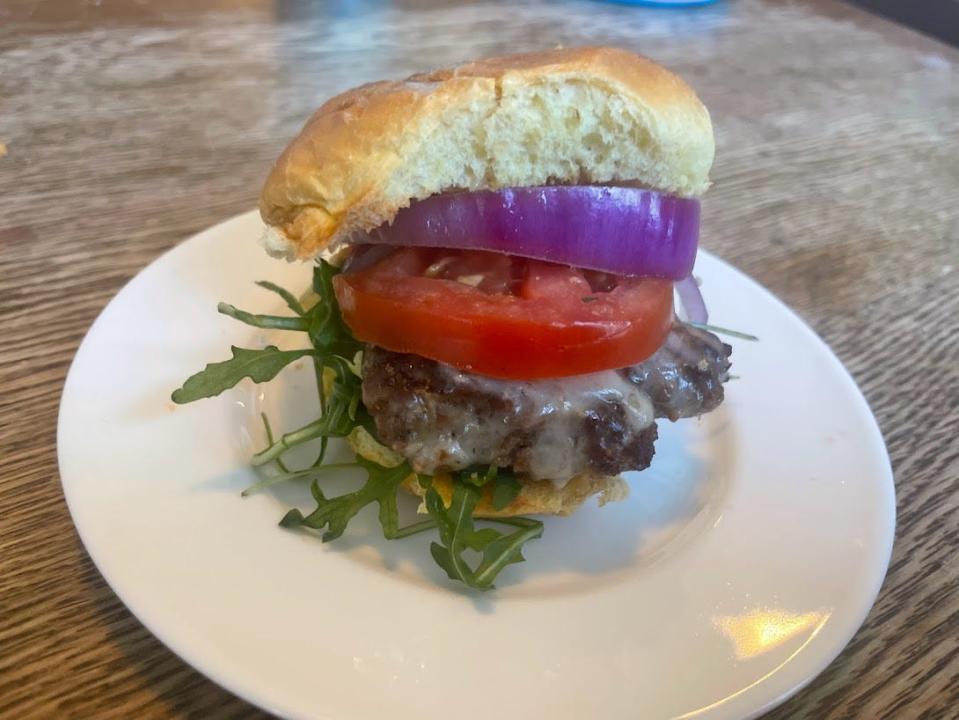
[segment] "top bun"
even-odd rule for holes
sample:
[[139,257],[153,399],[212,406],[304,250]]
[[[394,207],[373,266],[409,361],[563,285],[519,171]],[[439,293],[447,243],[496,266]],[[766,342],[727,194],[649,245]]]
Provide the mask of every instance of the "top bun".
[[629,182],[681,196],[697,196],[706,190],[715,149],[709,114],[695,94],[681,79],[644,57],[611,47],[586,47],[498,57],[413,76],[402,82],[384,81],[361,86],[328,100],[311,118],[274,165],[260,196],[260,213],[268,227],[264,242],[271,255],[308,260],[358,234],[389,221],[412,201],[450,190],[473,190],[553,184],[592,184]]

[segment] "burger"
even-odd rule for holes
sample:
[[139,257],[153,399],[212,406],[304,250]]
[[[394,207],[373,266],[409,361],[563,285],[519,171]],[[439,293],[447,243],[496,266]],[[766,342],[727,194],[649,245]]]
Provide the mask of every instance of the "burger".
[[[485,590],[503,568],[522,559],[522,546],[543,532],[536,515],[567,515],[596,494],[602,503],[626,495],[622,472],[643,470],[653,461],[658,419],[674,421],[707,413],[722,403],[732,349],[711,332],[692,272],[699,240],[699,196],[706,190],[715,148],[708,111],[682,79],[644,57],[613,47],[589,47],[498,57],[353,89],[325,102],[281,155],[266,180],[260,199],[265,248],[272,256],[315,263],[313,288],[303,297],[264,282],[284,298],[292,316],[254,315],[222,303],[219,310],[253,326],[306,333],[303,350],[233,348],[233,359],[208,366],[173,394],[177,403],[213,396],[247,376],[262,383],[301,357],[315,363],[320,409],[317,421],[276,439],[267,425],[267,448],[252,459],[264,475],[260,483],[311,480],[315,511],[290,510],[281,525],[323,531],[324,540],[336,539],[362,507],[375,503],[386,538],[438,530],[430,552],[450,577]],[[323,491],[325,443],[332,437],[348,437],[367,481],[354,493],[328,499]],[[422,498],[424,519],[399,528],[396,495],[401,487]],[[289,448],[319,439],[319,458],[312,466],[292,470],[282,459]],[[678,295],[684,320],[673,307]]]

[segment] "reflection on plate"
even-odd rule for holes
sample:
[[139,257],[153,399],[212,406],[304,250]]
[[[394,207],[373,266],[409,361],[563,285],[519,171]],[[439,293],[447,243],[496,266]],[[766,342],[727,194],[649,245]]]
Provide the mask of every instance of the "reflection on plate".
[[[291,428],[315,416],[311,373],[294,367],[266,386],[243,385],[214,400],[177,408],[167,398],[181,380],[234,345],[290,342],[290,338],[260,335],[214,312],[217,300],[271,310],[272,297],[252,285],[258,278],[305,288],[310,268],[270,261],[257,246],[259,219],[251,212],[192,238],[142,272],[103,312],[79,350],[64,391],[59,430],[61,473],[70,509],[84,542],[106,579],[141,621],[178,654],[224,687],[284,716],[354,718],[485,718],[490,711],[551,718],[736,718],[758,714],[806,683],[842,649],[869,610],[888,563],[894,524],[893,482],[882,441],[865,401],[829,349],[778,301],[743,275],[704,252],[697,264],[715,321],[759,334],[761,343],[734,343],[735,381],[722,408],[698,421],[662,425],[653,468],[630,476],[631,498],[601,509],[591,504],[570,518],[549,518],[542,539],[528,545],[526,562],[502,573],[495,593],[473,594],[450,584],[428,556],[429,537],[383,541],[373,515],[363,515],[332,545],[275,526],[289,506],[310,507],[307,488],[286,484],[244,499],[238,493],[255,479],[245,462],[263,440],[259,413],[265,409],[278,427]],[[329,480],[332,494],[350,485],[345,475]],[[409,499],[402,512],[414,514],[417,503]]]

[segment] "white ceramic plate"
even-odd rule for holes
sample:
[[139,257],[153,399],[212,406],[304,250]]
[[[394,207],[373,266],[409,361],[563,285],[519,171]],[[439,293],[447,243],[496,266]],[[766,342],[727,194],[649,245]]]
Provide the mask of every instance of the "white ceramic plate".
[[289,369],[267,386],[242,385],[216,399],[177,408],[169,392],[206,363],[225,358],[230,344],[249,346],[275,340],[214,312],[218,299],[264,313],[281,309],[278,298],[252,285],[259,278],[305,289],[310,268],[269,260],[258,246],[259,219],[250,212],[195,236],[152,264],[122,290],[96,321],[77,354],[63,392],[58,437],[61,474],[67,501],[83,541],[104,577],[134,614],[177,654],[221,685],[268,710],[284,716],[349,720],[392,718],[487,720],[491,715],[530,718],[738,718],[756,715],[792,694],[824,668],[850,639],[873,603],[888,563],[894,527],[894,492],[889,462],[876,424],[858,389],[829,349],[788,309],[750,279],[705,252],[696,265],[715,322],[757,333],[761,343],[734,342],[734,373],[723,407],[699,421],[663,422],[652,469],[631,477],[631,499],[599,509],[592,503],[571,518],[547,520],[543,538],[528,545],[527,562],[504,570],[495,593],[472,594],[452,585],[430,559],[426,535],[388,543],[379,537],[373,513],[362,514],[341,540],[330,544],[276,526],[290,504],[311,508],[307,488],[288,487],[242,499],[238,492],[256,479],[245,463],[263,438],[257,414],[262,406],[287,430],[315,415],[314,386],[306,369]]

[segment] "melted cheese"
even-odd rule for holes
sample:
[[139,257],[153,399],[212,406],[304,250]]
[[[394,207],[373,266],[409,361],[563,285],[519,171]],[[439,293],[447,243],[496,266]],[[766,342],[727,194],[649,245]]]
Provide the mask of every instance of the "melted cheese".
[[523,382],[499,380],[461,372],[449,366],[441,366],[447,382],[459,388],[476,391],[501,399],[508,409],[501,422],[480,421],[467,404],[443,408],[445,422],[440,426],[457,430],[438,431],[433,435],[421,435],[418,441],[406,447],[405,452],[417,470],[430,473],[439,467],[463,468],[473,464],[488,462],[489,448],[504,445],[508,433],[515,432],[517,422],[510,422],[510,417],[521,420],[520,425],[531,429],[531,445],[528,451],[530,477],[550,480],[560,488],[584,468],[584,448],[579,435],[587,411],[610,401],[623,405],[628,425],[635,430],[642,430],[654,423],[654,408],[650,397],[614,370],[565,378]]

